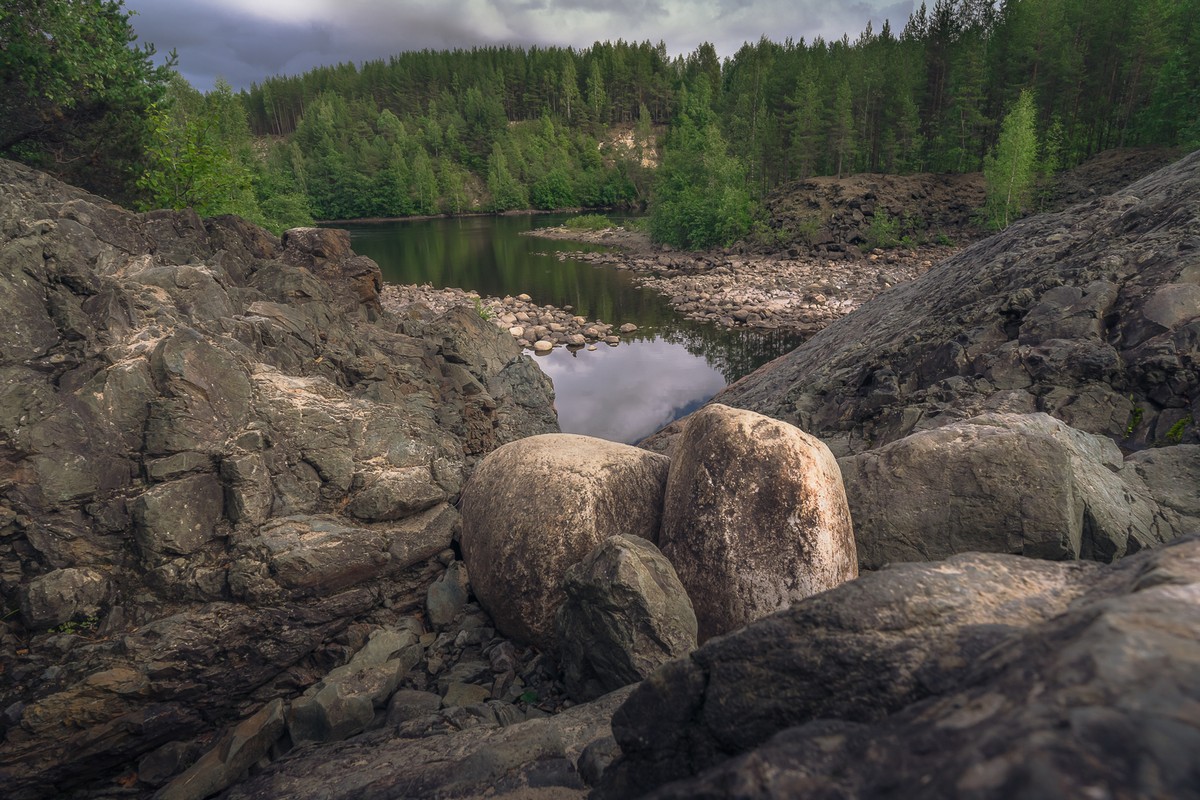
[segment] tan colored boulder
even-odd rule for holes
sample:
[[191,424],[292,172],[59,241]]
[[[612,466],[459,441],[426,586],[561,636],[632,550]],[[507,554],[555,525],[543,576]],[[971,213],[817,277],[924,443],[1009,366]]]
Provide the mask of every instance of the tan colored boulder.
[[[1138,469],[1126,468],[1119,447],[1108,438],[1079,431],[1044,413],[1028,414],[991,413],[911,435],[882,447],[839,460],[854,521],[861,567],[874,570],[894,562],[939,560],[961,552],[1000,552],[1054,560],[1085,558],[1108,562],[1189,532],[1184,521],[1159,508]],[[1176,461],[1171,472],[1175,482],[1185,473],[1183,463]]]
[[857,576],[857,555],[850,516],[837,462],[825,444],[791,425],[755,413],[713,404],[692,415],[675,449],[668,480],[659,547],[675,567],[692,600],[698,622],[700,641],[735,629],[808,596],[827,590]]
[[669,459],[623,444],[570,434],[547,434],[514,441],[492,452],[480,464],[462,494],[462,549],[476,597],[506,636],[547,649],[554,649],[554,615],[563,598],[562,584],[567,569],[583,559],[597,545],[612,536],[626,534],[657,541]]

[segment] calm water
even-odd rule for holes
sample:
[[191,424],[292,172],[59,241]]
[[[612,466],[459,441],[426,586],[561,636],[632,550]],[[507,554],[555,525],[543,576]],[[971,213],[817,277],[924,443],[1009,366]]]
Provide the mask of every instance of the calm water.
[[637,288],[628,272],[572,260],[558,261],[553,252],[588,250],[588,246],[519,235],[523,230],[560,224],[565,215],[486,217],[341,225],[350,231],[355,251],[378,261],[386,281],[452,287],[494,296],[529,294],[537,304],[572,305],[576,314],[618,325],[632,321],[640,329],[616,348],[600,344],[596,351],[556,349],[536,361],[554,381],[561,430],[632,443],[700,406],[724,386],[798,345],[801,338],[778,332],[729,331],[680,319],[657,293]]

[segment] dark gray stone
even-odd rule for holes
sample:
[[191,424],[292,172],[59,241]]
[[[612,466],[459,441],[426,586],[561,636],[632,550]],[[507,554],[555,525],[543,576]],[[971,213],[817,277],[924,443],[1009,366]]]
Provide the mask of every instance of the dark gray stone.
[[[1200,563],[1200,540],[1193,538],[1130,558],[1080,587],[1075,601],[1042,620],[1001,633],[997,645],[963,662],[949,681],[919,688],[928,698],[895,710],[886,700],[877,710],[844,696],[816,707],[803,703],[769,730],[757,728],[754,743],[744,738],[689,764],[683,760],[687,753],[660,748],[656,783],[673,774],[690,775],[648,795],[654,798],[905,797],[1059,797],[1073,794],[1110,797],[1194,797],[1200,772],[1192,753],[1200,743],[1200,718],[1188,712],[1200,695],[1200,619],[1196,592]],[[632,796],[619,787],[620,767],[606,773],[603,797]],[[632,742],[631,732],[613,720],[621,745]],[[734,664],[708,664],[710,677],[728,671]],[[713,715],[700,711],[691,725],[700,729]],[[616,717],[636,702],[646,706],[649,697],[635,695]],[[646,720],[659,708],[660,699],[639,713]]]
[[187,555],[200,549],[214,537],[217,525],[222,519],[224,504],[224,493],[216,475],[206,474],[157,485],[142,494],[134,504],[135,538],[143,557],[149,559],[169,554]]
[[283,734],[285,727],[285,710],[283,701],[277,698],[237,725],[218,742],[217,746],[205,754],[194,764],[155,795],[156,800],[204,800],[245,777],[251,767],[263,757]]
[[445,574],[429,587],[426,598],[426,607],[430,624],[437,628],[443,628],[451,624],[468,600],[469,594],[469,583],[465,564],[459,561],[455,561],[448,566]]
[[604,541],[579,563],[568,569],[563,586],[565,598],[556,616],[556,636],[568,691],[577,701],[589,700],[644,678],[666,661],[686,655],[696,647],[697,621],[690,601],[672,565],[650,541],[633,536],[615,536]]

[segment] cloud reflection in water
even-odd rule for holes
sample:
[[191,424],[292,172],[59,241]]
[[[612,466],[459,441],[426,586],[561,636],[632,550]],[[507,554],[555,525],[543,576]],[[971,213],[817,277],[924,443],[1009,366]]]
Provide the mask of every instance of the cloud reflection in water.
[[535,360],[554,382],[560,426],[564,432],[583,434],[632,444],[698,407],[726,385],[724,378],[701,357],[694,355],[681,345],[656,338],[623,343],[617,347],[602,345],[595,351],[583,350],[573,353],[561,347]]

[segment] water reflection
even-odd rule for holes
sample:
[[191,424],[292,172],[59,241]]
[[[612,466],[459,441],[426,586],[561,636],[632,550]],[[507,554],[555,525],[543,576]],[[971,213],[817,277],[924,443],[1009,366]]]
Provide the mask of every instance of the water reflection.
[[594,351],[573,352],[560,348],[537,360],[555,384],[560,425],[565,432],[580,432],[619,442],[635,442],[696,408],[726,385],[724,377],[703,359],[692,354],[681,344],[654,338],[614,347],[603,346]]
[[356,251],[379,262],[386,281],[461,288],[493,296],[529,294],[536,303],[573,307],[577,314],[615,324],[634,322],[640,330],[617,347],[572,353],[561,348],[537,360],[554,381],[561,429],[624,442],[636,441],[704,403],[722,387],[800,344],[801,338],[790,333],[720,329],[679,318],[660,295],[636,286],[630,273],[568,259],[561,262],[553,253],[590,249],[582,245],[519,235],[532,227],[562,224],[563,215],[486,217],[346,225]]

